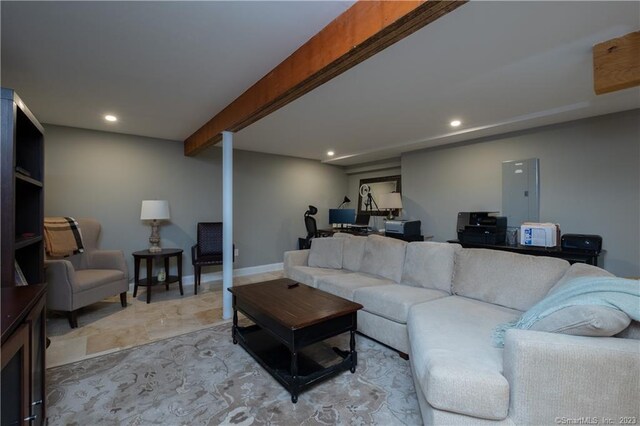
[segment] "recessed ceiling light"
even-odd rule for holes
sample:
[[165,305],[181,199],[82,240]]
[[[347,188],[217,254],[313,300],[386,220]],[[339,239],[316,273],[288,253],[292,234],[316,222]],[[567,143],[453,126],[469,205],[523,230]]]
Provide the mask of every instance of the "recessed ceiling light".
[[334,151],[331,150],[327,152],[327,156],[334,156],[335,152],[334,154]]
[[461,121],[459,120],[452,120],[450,123],[451,126],[453,127],[457,127],[461,125]]
[[106,121],[113,122],[117,121],[117,117],[113,115],[105,115],[104,118]]

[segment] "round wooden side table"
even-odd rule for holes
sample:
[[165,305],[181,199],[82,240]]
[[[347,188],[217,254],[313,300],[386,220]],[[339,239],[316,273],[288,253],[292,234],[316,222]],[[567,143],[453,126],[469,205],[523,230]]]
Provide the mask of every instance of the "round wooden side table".
[[[151,287],[160,284],[165,284],[166,290],[168,290],[170,284],[175,282],[179,283],[180,294],[183,295],[182,276],[182,249],[167,248],[169,249],[163,249],[159,252],[151,252],[148,250],[144,250],[133,252],[134,262],[134,290],[133,297],[135,298],[137,295],[138,286],[147,287],[147,292],[146,303],[150,303],[151,295]],[[166,274],[166,281],[158,281],[158,278],[153,276],[153,262],[157,260],[164,260],[164,267]],[[171,257],[176,257],[177,261],[177,275],[169,275],[169,261]],[[140,279],[140,262],[143,258],[146,263],[146,278]]]

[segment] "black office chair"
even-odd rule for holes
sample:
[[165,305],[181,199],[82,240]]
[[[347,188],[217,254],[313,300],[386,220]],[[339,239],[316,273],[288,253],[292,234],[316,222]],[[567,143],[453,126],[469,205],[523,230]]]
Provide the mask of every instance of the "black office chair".
[[201,270],[202,266],[222,265],[223,261],[223,226],[222,222],[203,222],[197,224],[197,244],[191,247],[192,261],[195,278],[194,289],[196,296],[201,280]]
[[314,217],[313,217],[318,211],[316,207],[310,205],[308,210],[305,212],[304,217],[305,226],[307,231],[307,235],[305,239],[299,238],[299,249],[306,249],[310,248],[311,240],[313,238],[330,236],[330,234],[323,232],[318,231],[316,221]]

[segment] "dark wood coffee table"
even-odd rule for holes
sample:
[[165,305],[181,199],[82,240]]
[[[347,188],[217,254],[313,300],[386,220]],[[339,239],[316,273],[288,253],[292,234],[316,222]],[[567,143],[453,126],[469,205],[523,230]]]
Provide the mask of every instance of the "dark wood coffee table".
[[[355,333],[357,329],[357,312],[362,305],[307,286],[288,279],[280,279],[271,281],[229,288],[233,296],[233,321],[232,336],[234,345],[238,343],[290,392],[292,402],[297,403],[299,392],[310,386],[348,369],[354,374],[357,363],[357,355],[355,347]],[[302,348],[345,332],[350,332],[350,347],[348,352],[333,348],[342,360],[335,364],[325,367],[300,352]],[[255,323],[246,327],[238,326],[238,310]]]

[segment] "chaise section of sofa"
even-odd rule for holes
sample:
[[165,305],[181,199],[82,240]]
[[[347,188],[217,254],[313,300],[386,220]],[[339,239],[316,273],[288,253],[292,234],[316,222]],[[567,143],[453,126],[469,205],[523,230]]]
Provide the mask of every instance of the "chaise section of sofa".
[[[570,306],[540,321],[530,330],[508,330],[503,349],[493,345],[492,332],[496,326],[515,320],[547,295],[578,277],[612,276],[598,267],[578,264],[570,265],[565,260],[480,249],[464,249],[454,244],[423,242],[405,243],[378,236],[362,237],[341,236],[342,243],[321,241],[310,250],[285,253],[285,272],[288,277],[362,304],[364,308],[358,312],[358,331],[399,351],[409,354],[417,397],[425,425],[473,425],[556,424],[564,419],[595,418],[640,418],[640,329],[640,325],[619,310],[601,306]],[[341,266],[338,259],[336,246],[342,250]]]

